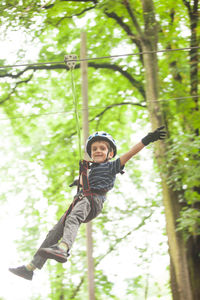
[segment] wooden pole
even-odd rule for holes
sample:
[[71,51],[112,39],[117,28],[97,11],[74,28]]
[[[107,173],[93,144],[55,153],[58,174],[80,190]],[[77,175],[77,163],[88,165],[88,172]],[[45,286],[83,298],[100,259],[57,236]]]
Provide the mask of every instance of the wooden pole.
[[[88,77],[87,70],[88,66],[87,61],[81,61],[81,66],[82,88],[82,99],[83,129],[83,140],[84,146],[89,135],[88,106]],[[95,300],[95,294],[94,273],[93,248],[92,231],[92,222],[90,222],[86,224],[86,233],[87,251],[88,273],[88,286],[89,300]],[[81,36],[81,50],[80,57],[81,59],[85,59],[87,55],[86,38],[86,33],[82,31]],[[85,152],[84,159],[88,159],[87,155]]]

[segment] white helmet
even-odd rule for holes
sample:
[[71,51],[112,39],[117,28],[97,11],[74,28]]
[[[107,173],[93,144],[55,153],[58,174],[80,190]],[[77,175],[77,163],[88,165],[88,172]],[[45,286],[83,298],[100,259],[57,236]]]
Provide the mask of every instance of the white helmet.
[[113,150],[114,153],[113,158],[116,155],[117,151],[117,149],[115,141],[110,134],[107,133],[103,131],[98,131],[100,132],[96,132],[89,136],[86,143],[86,151],[91,158],[91,144],[96,141],[100,140],[104,140],[104,141],[108,142]]

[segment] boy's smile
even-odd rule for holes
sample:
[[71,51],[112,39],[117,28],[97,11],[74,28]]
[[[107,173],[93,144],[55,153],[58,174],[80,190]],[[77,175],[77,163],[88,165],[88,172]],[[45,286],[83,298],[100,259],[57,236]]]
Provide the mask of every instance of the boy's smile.
[[91,156],[94,161],[94,162],[98,163],[102,163],[106,161],[108,159],[112,158],[113,154],[113,152],[109,152],[109,150],[106,142],[102,141],[97,141],[93,143],[92,142],[91,149]]

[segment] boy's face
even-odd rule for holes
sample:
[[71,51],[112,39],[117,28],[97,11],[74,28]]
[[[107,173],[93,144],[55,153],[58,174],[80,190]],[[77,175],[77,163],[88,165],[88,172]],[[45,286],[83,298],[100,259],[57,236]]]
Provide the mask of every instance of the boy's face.
[[102,163],[106,161],[107,159],[111,159],[113,156],[113,151],[109,152],[108,146],[106,142],[104,141],[97,141],[93,143],[92,142],[91,149],[91,156],[94,161],[94,162],[98,163]]

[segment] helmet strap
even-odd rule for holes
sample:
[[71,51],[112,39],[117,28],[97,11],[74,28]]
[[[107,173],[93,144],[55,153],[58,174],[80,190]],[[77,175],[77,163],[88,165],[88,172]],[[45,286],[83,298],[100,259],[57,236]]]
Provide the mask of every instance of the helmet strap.
[[110,150],[108,150],[107,157],[106,158],[106,162],[109,161],[109,156]]
[[112,158],[109,158],[109,154],[114,151],[112,150],[114,149],[109,150],[111,149],[108,149],[107,158],[106,156],[106,161],[110,161],[108,160]]

